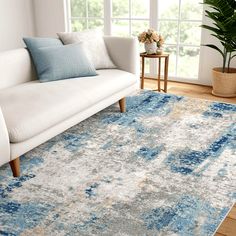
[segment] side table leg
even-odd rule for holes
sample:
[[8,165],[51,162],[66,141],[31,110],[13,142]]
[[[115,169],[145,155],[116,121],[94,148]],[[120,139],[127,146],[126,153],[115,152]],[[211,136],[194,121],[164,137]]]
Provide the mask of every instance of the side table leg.
[[158,58],[159,63],[158,68],[158,91],[161,92],[161,58]]
[[166,93],[167,92],[167,88],[168,76],[168,70],[169,60],[169,56],[165,58],[165,64],[164,79],[164,92]]
[[146,58],[142,57],[142,69],[141,82],[141,89],[144,89],[144,80],[145,66],[145,59]]

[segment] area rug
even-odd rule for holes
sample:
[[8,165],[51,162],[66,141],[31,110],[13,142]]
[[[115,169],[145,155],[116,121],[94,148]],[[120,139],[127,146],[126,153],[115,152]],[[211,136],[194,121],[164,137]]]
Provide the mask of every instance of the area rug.
[[236,199],[236,105],[219,103],[145,91],[127,98],[127,112],[122,115],[119,111],[118,106],[114,105],[88,119],[21,157],[22,174],[21,178],[13,178],[7,164],[0,168],[0,235],[108,235],[132,236],[165,235],[179,235],[183,236],[198,235],[212,235],[226,215]]

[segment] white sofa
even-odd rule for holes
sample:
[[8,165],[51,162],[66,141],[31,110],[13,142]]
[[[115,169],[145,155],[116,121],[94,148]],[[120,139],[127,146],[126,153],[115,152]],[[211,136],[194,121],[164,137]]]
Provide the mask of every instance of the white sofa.
[[36,78],[31,59],[26,49],[19,49],[0,53],[0,166],[9,162],[14,176],[20,176],[20,164],[19,157],[25,153],[85,119],[118,101],[123,113],[125,110],[125,97],[138,89],[139,72],[138,41],[133,38],[104,37],[109,54],[111,58],[117,67],[117,69],[98,70],[98,76],[71,79],[45,83],[40,83]]

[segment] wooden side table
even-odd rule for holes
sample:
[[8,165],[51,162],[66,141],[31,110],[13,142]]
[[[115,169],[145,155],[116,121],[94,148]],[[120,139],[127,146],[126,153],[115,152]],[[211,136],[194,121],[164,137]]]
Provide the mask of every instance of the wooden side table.
[[161,77],[161,61],[163,57],[165,62],[164,77],[164,90],[163,90],[166,94],[167,90],[168,74],[169,58],[169,54],[163,53],[165,54],[156,55],[158,54],[153,54],[141,53],[140,56],[142,60],[142,66],[141,83],[141,89],[145,88],[144,87],[144,83],[145,65],[145,58],[154,58],[158,59],[158,90],[160,93],[161,89],[161,85],[160,81]]

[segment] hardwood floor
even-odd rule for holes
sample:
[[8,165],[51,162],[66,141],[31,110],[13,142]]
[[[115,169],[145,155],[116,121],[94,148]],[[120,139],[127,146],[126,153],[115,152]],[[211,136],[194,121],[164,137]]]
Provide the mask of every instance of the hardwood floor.
[[[210,100],[236,104],[236,98],[222,98],[214,96],[211,94],[212,88],[208,86],[189,84],[177,82],[173,82],[169,81],[168,84],[168,91],[166,92],[173,94],[180,95],[197,98]],[[147,89],[153,89],[151,90],[157,89],[157,80],[151,79],[145,79],[144,88]],[[161,85],[163,89],[163,82],[161,82]]]
[[[180,95],[197,98],[210,100],[236,104],[236,98],[222,98],[214,96],[211,93],[212,88],[207,86],[196,85],[183,83],[173,82],[168,81],[168,93]],[[230,212],[218,229],[216,234],[214,235],[217,236],[236,236],[236,204],[235,204]],[[151,89],[153,90],[157,88],[157,81],[152,79],[145,79],[144,89]],[[163,82],[162,84],[162,89],[163,87]]]
[[233,208],[232,208],[230,212],[224,221],[218,229],[216,234],[214,235],[217,236],[235,236],[236,234],[236,203]]

